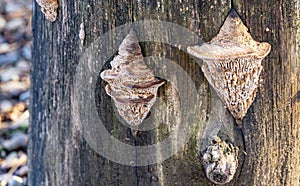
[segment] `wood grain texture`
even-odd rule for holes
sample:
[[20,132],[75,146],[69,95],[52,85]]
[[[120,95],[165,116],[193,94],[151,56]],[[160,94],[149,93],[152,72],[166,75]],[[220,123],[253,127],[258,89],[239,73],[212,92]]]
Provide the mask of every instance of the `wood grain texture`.
[[[262,79],[257,95],[256,99],[248,113],[248,117],[244,125],[244,130],[247,152],[247,158],[244,166],[249,167],[241,173],[245,178],[242,183],[253,185],[300,185],[300,175],[298,174],[300,167],[300,157],[299,153],[300,149],[299,133],[300,127],[300,102],[292,102],[291,98],[296,95],[300,87],[300,73],[299,32],[300,28],[299,9],[299,1],[252,1],[251,3],[246,1],[236,1],[235,4],[238,11],[249,28],[251,34],[254,39],[269,42],[272,47],[270,54],[263,63],[264,70],[261,75]],[[250,174],[252,177],[245,177]]]
[[[187,145],[178,153],[162,163],[146,166],[136,167],[121,165],[108,160],[96,153],[87,143],[72,120],[72,113],[71,109],[73,102],[71,96],[74,89],[75,70],[80,58],[80,43],[78,32],[83,18],[86,32],[85,41],[86,47],[90,46],[98,36],[110,30],[127,22],[149,19],[169,21],[184,26],[197,34],[206,42],[210,41],[218,32],[231,7],[231,1],[147,1],[117,1],[76,0],[72,1],[62,1],[58,10],[58,19],[52,24],[48,24],[38,9],[34,9],[33,21],[34,41],[33,59],[31,81],[31,116],[29,153],[30,157],[29,162],[31,170],[29,177],[28,185],[192,185],[214,185],[205,177],[205,172],[199,160],[199,150],[201,136],[196,132],[219,117],[217,107],[221,108],[221,102],[216,103],[212,89],[204,77],[200,66],[186,53],[174,47],[157,43],[141,43],[142,51],[145,56],[155,55],[165,57],[172,60],[183,68],[191,78],[196,86],[201,97],[201,106],[198,111],[199,118],[192,137]],[[300,103],[297,96],[300,89],[299,50],[299,10],[296,6],[297,1],[292,0],[284,1],[244,1],[234,0],[233,5],[250,31],[254,39],[258,41],[266,41],[272,45],[272,50],[263,63],[262,82],[258,90],[256,99],[245,117],[243,131],[245,135],[246,150],[243,146],[240,131],[233,126],[220,128],[225,137],[229,127],[234,133],[233,141],[240,149],[239,153],[244,149],[247,153],[245,161],[240,153],[238,158],[239,166],[233,180],[228,185],[299,185],[300,171],[299,147],[300,121]],[[107,130],[111,132],[114,137],[129,145],[144,145],[153,144],[166,137],[174,126],[177,111],[180,107],[175,90],[168,82],[159,89],[158,96],[166,99],[168,111],[160,113],[168,121],[155,130],[139,133],[135,139],[130,133],[128,127],[122,125],[113,114],[112,106],[104,89],[105,84],[100,82],[100,89],[95,91],[99,94],[99,111],[104,110],[112,114],[100,115]],[[182,132],[175,127],[175,132]],[[157,152],[164,153],[164,148]],[[87,108],[86,113],[91,112]],[[103,70],[109,67],[105,66]]]

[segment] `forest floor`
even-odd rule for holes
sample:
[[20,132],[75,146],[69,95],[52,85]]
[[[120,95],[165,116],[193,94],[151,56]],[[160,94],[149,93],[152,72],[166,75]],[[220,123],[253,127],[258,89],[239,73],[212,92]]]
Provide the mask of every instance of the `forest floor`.
[[28,129],[29,119],[30,76],[32,36],[31,20],[32,10],[32,0],[0,0],[0,186],[16,186],[27,185],[27,173],[28,175],[27,156]]

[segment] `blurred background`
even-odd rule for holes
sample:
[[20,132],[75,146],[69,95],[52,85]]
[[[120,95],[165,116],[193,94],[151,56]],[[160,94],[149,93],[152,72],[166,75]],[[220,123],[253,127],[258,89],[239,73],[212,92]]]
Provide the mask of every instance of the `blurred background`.
[[27,159],[28,125],[29,121],[29,99],[30,93],[29,91],[30,83],[31,49],[32,45],[31,41],[32,37],[31,19],[32,11],[32,0],[0,0],[0,135],[0,186],[4,186],[7,185],[12,186],[27,185],[27,176],[28,172]]

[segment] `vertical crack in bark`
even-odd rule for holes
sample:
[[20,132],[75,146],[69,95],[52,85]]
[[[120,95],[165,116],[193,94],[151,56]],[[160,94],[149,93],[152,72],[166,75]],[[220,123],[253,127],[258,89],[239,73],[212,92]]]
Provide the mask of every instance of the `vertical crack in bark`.
[[[239,130],[242,136],[242,138],[243,144],[242,142],[243,146],[243,151],[245,155],[246,151],[246,145],[244,133],[242,128],[237,127],[237,130]],[[240,177],[242,174],[243,169],[245,162],[245,158],[244,159],[243,157],[242,162],[240,158],[239,160],[241,163],[241,167],[239,172],[237,176],[237,178],[241,178]]]

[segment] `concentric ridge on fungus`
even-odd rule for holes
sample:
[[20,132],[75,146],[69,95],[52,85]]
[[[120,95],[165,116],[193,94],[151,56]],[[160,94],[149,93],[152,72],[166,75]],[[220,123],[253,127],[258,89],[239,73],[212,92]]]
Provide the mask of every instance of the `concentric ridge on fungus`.
[[112,97],[119,113],[126,121],[129,125],[133,126],[137,126],[141,124],[146,117],[154,103],[156,99],[157,95],[157,90],[164,82],[155,78],[151,69],[149,69],[143,60],[143,56],[138,42],[139,42],[134,30],[131,30],[129,34],[125,38],[121,44],[119,48],[118,55],[111,62],[112,70],[106,70],[101,73],[101,78],[109,83],[106,85],[105,89],[108,95]]
[[251,105],[256,95],[260,74],[263,68],[261,62],[268,54],[271,48],[270,44],[263,42],[258,42],[253,40],[247,28],[237,14],[234,9],[232,9],[226,19],[218,34],[211,41],[200,46],[189,46],[187,49],[190,54],[204,61],[202,68],[205,76],[211,85],[216,91],[219,96],[224,102],[239,125],[246,114],[248,109]]

